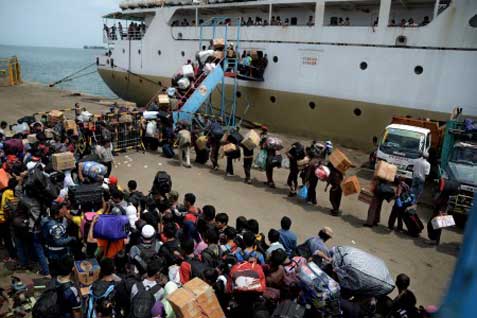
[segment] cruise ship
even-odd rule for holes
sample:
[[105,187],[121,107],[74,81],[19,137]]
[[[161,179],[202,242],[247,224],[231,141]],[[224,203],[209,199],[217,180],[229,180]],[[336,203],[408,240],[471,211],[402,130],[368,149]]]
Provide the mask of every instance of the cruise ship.
[[[228,30],[227,41],[235,43],[240,55],[244,51],[258,51],[267,56],[268,63],[263,75],[263,81],[226,78],[228,90],[236,80],[237,116],[269,126],[271,130],[301,136],[334,140],[349,146],[370,147],[373,136],[379,136],[394,115],[446,120],[455,106],[463,107],[466,116],[477,117],[476,81],[477,77],[477,0],[258,0],[254,1],[194,0],[134,0],[121,2],[118,11],[104,16],[104,40],[110,51],[97,59],[99,74],[110,88],[121,98],[144,105],[161,89],[171,85],[171,79],[189,59],[193,61],[197,52],[205,49],[210,39],[225,36],[221,32]],[[203,24],[215,17],[228,17],[232,21],[243,21],[236,25],[227,22],[212,28]]]

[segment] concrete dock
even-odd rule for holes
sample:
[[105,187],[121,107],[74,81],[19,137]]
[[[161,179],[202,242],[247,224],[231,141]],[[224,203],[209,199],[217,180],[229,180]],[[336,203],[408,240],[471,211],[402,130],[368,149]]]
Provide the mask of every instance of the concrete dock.
[[[300,242],[309,237],[316,234],[321,227],[330,225],[336,236],[330,241],[330,245],[352,245],[370,252],[382,258],[388,265],[394,277],[401,273],[407,273],[411,278],[411,289],[415,292],[419,305],[439,304],[452,274],[462,237],[462,229],[454,228],[443,231],[441,243],[438,247],[426,245],[427,233],[425,229],[419,238],[413,238],[403,233],[390,232],[387,228],[387,221],[392,204],[384,202],[380,226],[370,229],[362,226],[366,218],[368,206],[358,200],[356,195],[343,198],[341,209],[343,214],[337,218],[329,214],[330,205],[327,194],[324,190],[325,184],[321,181],[318,186],[318,206],[306,205],[298,199],[287,197],[286,177],[289,172],[285,169],[275,169],[276,190],[268,188],[262,183],[266,180],[264,172],[252,170],[253,185],[243,183],[242,161],[235,161],[234,168],[236,176],[225,177],[223,161],[218,172],[211,170],[209,165],[194,165],[192,169],[180,168],[177,160],[166,159],[158,153],[144,153],[130,152],[116,157],[112,174],[118,176],[120,184],[124,187],[131,178],[137,180],[140,190],[147,192],[157,171],[166,170],[173,178],[173,188],[179,192],[181,197],[188,192],[196,193],[198,206],[213,204],[219,212],[229,213],[231,225],[235,225],[235,218],[242,215],[248,218],[256,218],[260,224],[260,231],[266,234],[270,228],[279,228],[281,217],[287,215],[293,220],[292,230],[298,235]],[[0,87],[0,119],[11,123],[21,116],[57,108],[71,108],[76,101],[93,113],[104,111],[106,107],[91,101],[91,97],[83,96],[71,96],[69,92],[37,85],[24,84],[16,87]],[[372,171],[360,167],[367,159],[367,154],[356,150],[344,149],[356,166],[348,175],[357,174],[363,184],[368,183],[372,175]],[[431,210],[425,204],[417,209],[423,222],[427,223]],[[280,136],[289,144],[299,139],[288,136]],[[300,140],[308,145],[310,140]],[[396,296],[396,290],[390,296]]]

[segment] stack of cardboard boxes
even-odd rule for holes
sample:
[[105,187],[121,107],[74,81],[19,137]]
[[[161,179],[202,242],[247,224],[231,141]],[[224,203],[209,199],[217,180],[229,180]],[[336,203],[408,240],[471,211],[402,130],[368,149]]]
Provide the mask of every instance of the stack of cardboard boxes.
[[[335,149],[329,157],[329,160],[333,166],[335,168],[339,171],[345,176],[347,170],[353,166],[352,163],[344,153],[340,149]],[[350,176],[352,177],[345,178],[341,184],[341,188],[345,197],[352,194],[359,193],[361,188],[358,178],[355,176]]]
[[178,318],[225,318],[225,315],[223,311],[212,287],[200,279],[198,278],[194,278],[183,286],[167,297],[168,300],[171,304]]

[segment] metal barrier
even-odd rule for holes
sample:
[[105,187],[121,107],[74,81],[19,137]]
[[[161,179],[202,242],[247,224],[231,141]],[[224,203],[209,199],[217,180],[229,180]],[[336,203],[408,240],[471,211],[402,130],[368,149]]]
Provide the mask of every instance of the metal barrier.
[[22,83],[21,74],[21,70],[20,65],[16,56],[9,58],[0,58],[0,86],[13,86]]

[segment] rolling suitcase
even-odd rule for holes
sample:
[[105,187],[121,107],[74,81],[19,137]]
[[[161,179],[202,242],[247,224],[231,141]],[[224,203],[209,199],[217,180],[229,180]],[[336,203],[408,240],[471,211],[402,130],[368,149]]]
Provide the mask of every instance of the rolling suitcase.
[[292,301],[285,301],[280,303],[279,303],[277,307],[275,309],[272,315],[272,318],[300,318],[304,317],[305,313],[305,307]]
[[416,210],[414,208],[410,207],[403,213],[402,217],[408,231],[408,232],[411,236],[418,237],[424,228],[424,226],[422,222],[417,214]]

